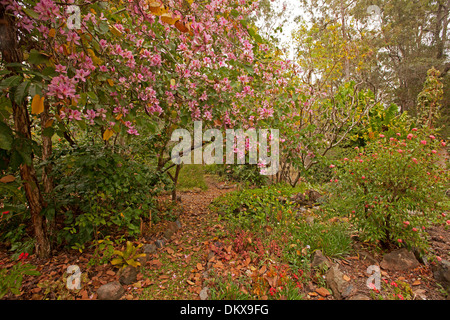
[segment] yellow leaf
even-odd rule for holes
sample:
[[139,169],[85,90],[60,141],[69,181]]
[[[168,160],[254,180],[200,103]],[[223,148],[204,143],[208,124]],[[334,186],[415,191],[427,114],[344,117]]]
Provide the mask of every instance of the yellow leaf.
[[44,97],[40,97],[37,93],[33,98],[31,108],[32,106],[32,110],[31,113],[34,114],[39,114],[43,112],[44,110]]
[[119,120],[122,118],[123,114],[120,114],[114,119]]
[[175,86],[176,82],[175,79],[171,79],[170,81],[170,85],[173,86]]
[[114,26],[109,26],[109,28],[112,34],[116,36],[121,36],[122,34],[123,33]]
[[149,4],[149,8],[150,12],[157,16],[160,16],[166,13],[167,13],[167,9],[158,1],[151,1]]
[[46,128],[51,127],[54,121],[54,119],[51,119],[47,121],[44,127]]
[[109,129],[105,130],[105,131],[103,135],[103,140],[107,141],[108,140],[113,136],[114,133],[115,132]]
[[54,38],[56,34],[56,30],[53,28],[49,30],[49,35],[48,33],[49,37]]
[[114,83],[112,79],[107,79],[107,81],[110,86],[114,86]]
[[176,16],[171,13],[165,13],[161,15],[161,19],[162,21],[171,25],[174,25],[179,19],[180,21],[180,17]]

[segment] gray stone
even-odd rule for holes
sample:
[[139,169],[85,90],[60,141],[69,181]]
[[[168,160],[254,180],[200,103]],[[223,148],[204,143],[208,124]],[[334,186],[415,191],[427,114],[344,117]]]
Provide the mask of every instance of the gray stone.
[[164,237],[169,240],[173,235],[175,233],[174,229],[170,228],[168,228],[164,233]]
[[371,300],[371,298],[363,294],[359,293],[349,298],[348,300]]
[[321,250],[318,250],[314,252],[314,253],[311,265],[314,268],[320,268],[325,267],[329,268],[331,265],[327,258],[323,255]]
[[120,299],[125,292],[124,288],[122,286],[119,281],[114,281],[116,282],[112,282],[102,285],[97,291],[97,298],[100,300],[116,300]]
[[176,220],[175,223],[176,226],[178,230],[182,228],[182,224],[181,224],[180,220]]
[[151,254],[155,252],[156,252],[157,248],[155,244],[153,243],[151,244],[146,244],[142,247],[142,251],[147,254]]
[[204,287],[200,292],[200,299],[203,300],[207,300],[209,296],[209,289],[208,287]]
[[157,248],[161,248],[165,245],[166,241],[163,239],[159,239],[161,240],[157,240],[156,239],[155,244]]
[[347,285],[343,290],[342,293],[342,297],[345,298],[349,297],[350,296],[354,293],[355,289],[353,285],[351,284]]
[[128,285],[137,282],[137,269],[134,267],[130,265],[128,266],[127,266],[120,271],[119,281],[121,284]]
[[341,300],[349,295],[353,292],[353,286],[343,279],[344,275],[339,269],[339,265],[335,263],[328,271],[326,275],[326,281],[327,285],[332,291],[334,296],[337,300]]
[[384,255],[383,259],[380,264],[381,268],[386,270],[397,271],[404,271],[415,268],[420,266],[420,264],[413,253],[409,251],[405,248],[401,248],[390,253]]
[[445,290],[450,294],[450,262],[446,260],[442,260],[436,263],[436,265],[432,264],[432,269],[434,277],[438,283],[440,283]]

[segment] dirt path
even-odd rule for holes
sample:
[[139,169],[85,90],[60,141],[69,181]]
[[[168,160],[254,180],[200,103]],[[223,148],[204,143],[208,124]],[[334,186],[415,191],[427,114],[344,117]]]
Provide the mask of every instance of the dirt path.
[[137,291],[139,299],[198,299],[203,286],[204,274],[206,268],[208,247],[210,243],[216,240],[223,227],[219,222],[217,214],[212,214],[207,206],[216,198],[235,189],[206,177],[208,190],[200,192],[180,192],[182,213],[179,218],[183,228],[174,234],[164,247],[152,254],[143,271],[143,277],[152,283],[144,289]]

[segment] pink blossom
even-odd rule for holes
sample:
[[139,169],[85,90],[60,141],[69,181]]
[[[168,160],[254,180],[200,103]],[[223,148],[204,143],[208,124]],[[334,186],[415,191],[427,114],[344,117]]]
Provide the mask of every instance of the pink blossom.
[[48,95],[51,96],[55,96],[60,99],[71,98],[72,98],[76,97],[75,92],[76,94],[75,83],[74,79],[68,78],[68,77],[64,75],[59,75],[61,76],[54,77],[51,81],[51,82],[48,86]]
[[413,128],[413,129],[411,130],[415,132],[419,130],[417,128]]
[[419,161],[415,158],[410,159],[415,163],[417,164],[418,162]]
[[384,138],[386,136],[382,134],[379,135],[380,138]]
[[328,167],[333,168],[336,166],[332,164]]
[[413,233],[414,232],[417,232],[418,230],[418,229],[414,227],[415,228],[412,228]]
[[420,141],[421,144],[425,145],[428,143],[424,140]]
[[435,139],[435,136],[434,135],[430,135],[429,138],[433,140]]
[[411,140],[413,138],[413,134],[408,134],[407,137],[407,139]]

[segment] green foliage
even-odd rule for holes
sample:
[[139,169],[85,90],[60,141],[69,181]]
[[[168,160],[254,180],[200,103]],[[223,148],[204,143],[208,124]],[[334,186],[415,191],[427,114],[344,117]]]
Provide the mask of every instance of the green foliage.
[[427,73],[427,77],[424,86],[423,90],[419,93],[417,101],[418,111],[418,118],[421,124],[429,128],[434,128],[439,120],[441,111],[441,102],[443,98],[443,83],[439,80],[440,72],[433,67]]
[[208,166],[208,171],[219,176],[227,181],[240,182],[244,183],[248,185],[261,186],[265,185],[268,181],[268,177],[264,175],[261,175],[260,170],[257,165],[252,165],[248,164],[242,165],[228,165],[224,164],[222,165],[216,164]]
[[214,283],[209,285],[212,287],[210,288],[211,300],[249,300],[252,298],[250,294],[245,293],[241,290],[241,286],[246,286],[246,279],[242,279],[241,284],[239,280],[233,281],[229,273],[226,280],[223,276],[214,277]]
[[132,157],[120,153],[116,150],[112,150],[95,146],[85,146],[71,149],[65,149],[55,153],[53,163],[53,176],[55,180],[54,197],[55,208],[58,214],[62,213],[65,219],[64,223],[65,227],[58,237],[60,241],[65,240],[68,244],[83,243],[91,240],[100,232],[109,232],[114,227],[122,228],[132,236],[139,233],[140,219],[148,219],[150,211],[154,211],[156,207],[154,197],[164,186],[162,182],[163,178],[150,167],[134,161]]
[[293,205],[285,204],[281,199],[287,198],[295,192],[299,192],[300,188],[293,188],[282,185],[266,186],[259,189],[254,189],[238,190],[224,196],[220,197],[213,201],[212,206],[213,210],[215,210],[221,215],[223,219],[229,220],[231,226],[237,226],[251,229],[264,226],[268,224],[274,225],[278,223],[289,222],[293,217]]
[[94,250],[93,256],[88,264],[89,266],[96,265],[102,265],[107,263],[111,261],[111,259],[114,254],[114,245],[119,244],[124,241],[123,237],[120,238],[113,241],[110,236],[106,236],[104,239],[94,240],[91,246]]
[[349,140],[348,145],[354,147],[356,146],[363,147],[368,143],[373,140],[381,134],[382,134],[389,138],[392,137],[396,137],[396,133],[406,134],[411,128],[411,120],[406,112],[400,114],[398,106],[393,104],[386,108],[382,104],[378,104],[373,107],[363,119],[360,126],[355,127],[349,134]]
[[10,292],[15,295],[20,295],[20,289],[22,285],[23,277],[25,275],[39,276],[41,274],[35,270],[35,266],[28,264],[24,264],[21,262],[17,263],[9,269],[4,268],[0,269],[0,299]]
[[111,264],[119,267],[124,268],[129,265],[135,267],[141,266],[139,261],[135,260],[141,257],[145,257],[145,253],[138,254],[138,250],[141,246],[142,248],[142,244],[137,245],[139,246],[134,246],[132,242],[128,241],[127,241],[125,250],[123,251],[115,250],[114,249],[113,254],[118,256],[118,257],[111,260]]
[[[177,190],[182,191],[187,190],[191,190],[194,188],[198,188],[202,190],[207,190],[208,188],[204,178],[204,170],[202,165],[190,164],[192,165],[184,165],[180,171],[177,183]],[[172,175],[174,175],[175,169],[171,169]]]
[[449,179],[448,172],[437,165],[437,152],[442,144],[428,131],[414,129],[407,135],[399,133],[398,138],[388,138],[382,135],[375,141],[368,144],[365,149],[359,148],[350,159],[346,158],[336,163],[335,178],[329,186],[330,192],[329,205],[331,210],[338,214],[347,215],[359,231],[362,238],[374,242],[378,241],[385,246],[392,244],[410,247],[426,248],[426,235],[423,230],[433,218],[441,214],[443,207],[443,198]]

